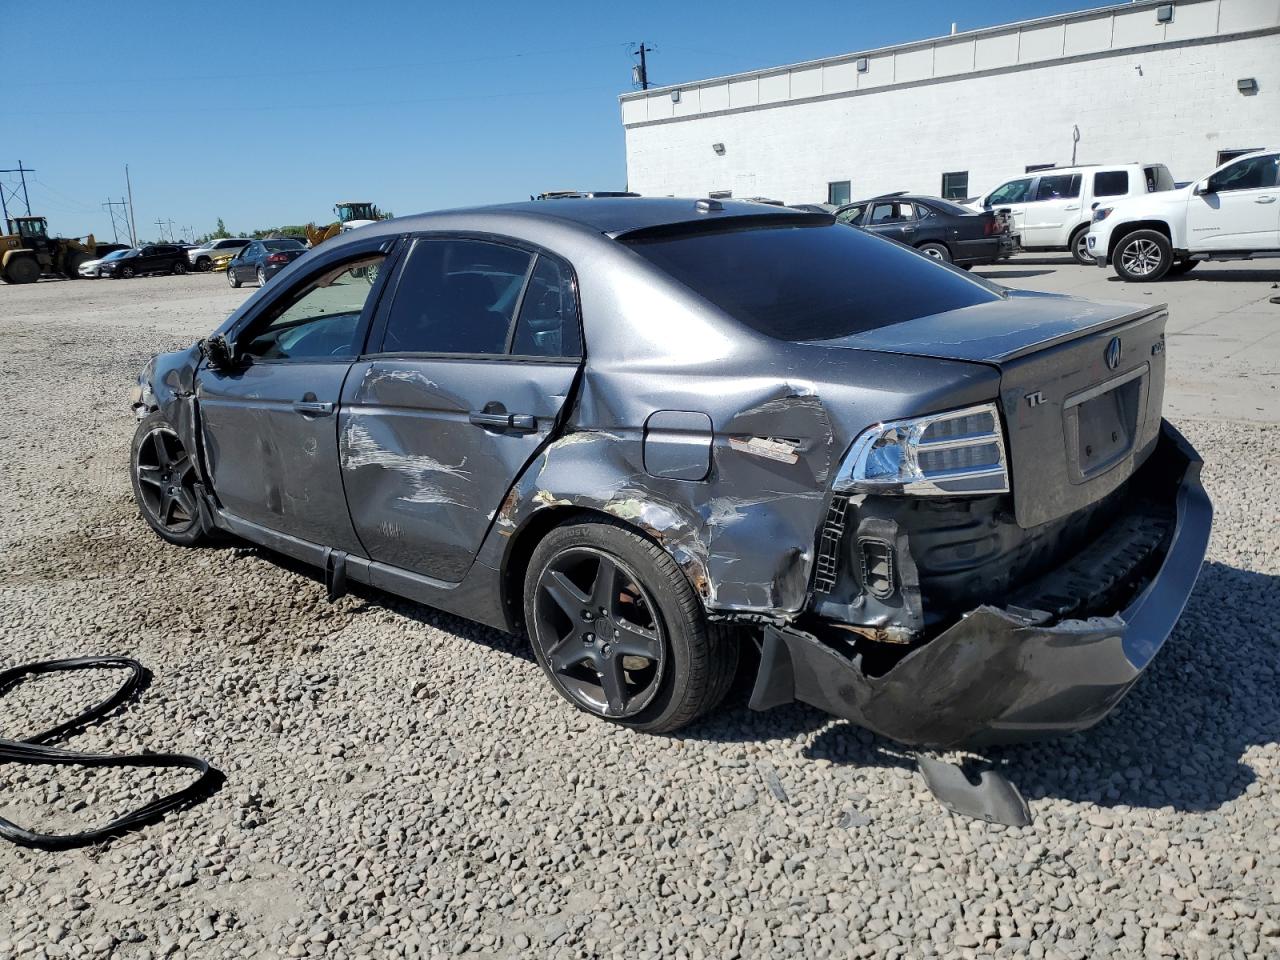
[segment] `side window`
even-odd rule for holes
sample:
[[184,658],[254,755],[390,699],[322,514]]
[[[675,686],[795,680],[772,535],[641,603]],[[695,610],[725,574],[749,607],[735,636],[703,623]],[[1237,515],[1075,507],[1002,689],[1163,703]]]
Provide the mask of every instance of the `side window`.
[[258,360],[314,360],[355,356],[358,351],[356,340],[362,312],[374,285],[384,255],[376,254],[336,266],[305,283],[295,293],[276,306],[238,338],[237,346],[245,355]]
[[1237,162],[1213,175],[1210,180],[1209,189],[1214,192],[1250,189],[1262,189],[1277,186],[1277,169],[1280,162],[1280,156],[1272,154],[1257,156]]
[[505,355],[513,316],[534,255],[518,248],[481,240],[417,240],[402,272],[388,318],[381,352],[495,355]]
[[848,224],[855,224],[859,222],[865,210],[865,205],[859,204],[839,211],[836,215],[836,219],[840,222]]
[[1174,189],[1175,185],[1170,172],[1163,164],[1144,168],[1144,174],[1148,192],[1160,192]]
[[1026,202],[1029,198],[1032,181],[1031,177],[1008,182],[997,188],[987,197],[986,206],[990,207],[994,205]]
[[877,203],[872,206],[869,222],[871,226],[886,224],[892,222],[895,218],[895,209],[896,205],[892,203]]
[[1129,192],[1129,171],[1100,171],[1095,174],[1094,185],[1094,197],[1120,196],[1125,195]]
[[924,220],[935,215],[935,210],[927,205],[916,203],[915,205],[916,215],[919,220]]
[[582,353],[576,293],[572,274],[567,267],[546,256],[539,256],[522,301],[511,352],[518,356],[579,357]]
[[1038,201],[1077,198],[1080,192],[1081,178],[1079,174],[1065,174],[1063,175],[1047,175],[1040,178],[1035,198]]

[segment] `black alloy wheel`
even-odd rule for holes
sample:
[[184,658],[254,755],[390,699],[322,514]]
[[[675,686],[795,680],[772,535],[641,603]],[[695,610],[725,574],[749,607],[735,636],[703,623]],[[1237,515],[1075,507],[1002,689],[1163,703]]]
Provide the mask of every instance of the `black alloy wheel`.
[[544,567],[537,585],[535,638],[559,688],[575,703],[589,712],[614,720],[637,716],[651,704],[662,683],[667,661],[667,638],[653,598],[635,573],[621,560],[593,547],[574,547],[561,551]]
[[135,435],[132,451],[132,478],[135,497],[145,520],[163,538],[175,544],[191,545],[204,535],[195,486],[197,479],[195,465],[177,434],[160,413],[154,413],[141,422]]

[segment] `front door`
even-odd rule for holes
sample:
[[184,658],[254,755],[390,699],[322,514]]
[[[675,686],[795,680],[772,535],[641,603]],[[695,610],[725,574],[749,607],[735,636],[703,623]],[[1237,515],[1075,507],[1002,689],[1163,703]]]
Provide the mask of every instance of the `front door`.
[[377,249],[321,266],[266,303],[233,337],[238,361],[231,370],[215,371],[203,366],[197,375],[197,396],[211,480],[220,506],[235,516],[306,541],[364,555],[348,514],[338,459],[337,428],[343,384],[362,344],[377,287],[375,267],[385,259]]
[[[993,190],[984,200],[983,205],[984,209],[997,211],[1008,210],[1011,232],[1022,238],[1025,215],[1025,206],[1032,194],[1032,185],[1035,178],[1027,177],[1010,181]],[[1029,245],[1024,236],[1021,241],[1023,246]]]
[[512,484],[555,428],[581,363],[581,339],[574,281],[570,268],[556,257],[511,243],[472,239],[419,237],[395,285],[394,299],[370,336],[370,354],[356,364],[347,380],[340,411],[339,438],[343,475],[354,525],[371,558],[453,584],[467,573]]
[[229,264],[228,269],[234,272],[234,276],[238,281],[245,282],[253,279],[253,264],[251,260],[261,245],[256,240],[239,251]]
[[1187,222],[1187,243],[1192,251],[1277,249],[1280,244],[1280,154],[1264,154],[1240,160],[1217,171],[1207,179],[1207,192],[1192,195],[1189,199]]

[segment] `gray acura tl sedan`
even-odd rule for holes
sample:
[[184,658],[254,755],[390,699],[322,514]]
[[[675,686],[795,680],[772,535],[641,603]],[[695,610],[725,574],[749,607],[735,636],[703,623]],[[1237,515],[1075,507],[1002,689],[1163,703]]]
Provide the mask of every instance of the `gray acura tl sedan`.
[[802,700],[909,745],[942,747],[1016,741],[1086,729],[1116,707],[1170,634],[1198,577],[1212,521],[1197,454],[1163,417],[1166,309],[1006,290],[821,214],[718,200],[595,198],[450,211],[381,222],[339,237],[295,260],[195,347],[154,358],[137,380],[131,480],[143,517],[163,539],[182,545],[228,533],[317,566],[334,596],[353,582],[388,591],[508,631],[525,631],[552,686],[579,709],[647,731],[672,731],[716,706],[729,687],[745,644],[759,651],[752,707]]

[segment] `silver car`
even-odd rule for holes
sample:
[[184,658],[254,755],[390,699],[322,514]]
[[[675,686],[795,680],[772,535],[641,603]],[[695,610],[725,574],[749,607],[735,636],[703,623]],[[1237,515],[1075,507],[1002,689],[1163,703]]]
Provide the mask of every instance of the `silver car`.
[[754,708],[803,700],[910,745],[956,746],[1056,735],[1092,726],[1114,708],[1167,639],[1194,584],[1212,523],[1195,450],[1161,417],[1167,312],[1163,306],[1110,304],[1007,290],[822,214],[734,201],[594,197],[446,212],[377,223],[328,242],[292,262],[197,346],[152,359],[134,391],[133,489],[144,518],[164,540],[191,545],[218,534],[246,539],[322,568],[331,596],[354,584],[387,590],[506,631],[524,631],[554,689],[585,712],[647,731],[672,731],[717,706],[747,649],[755,652]]

